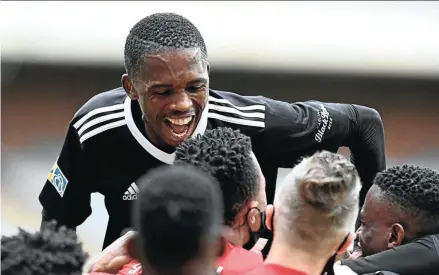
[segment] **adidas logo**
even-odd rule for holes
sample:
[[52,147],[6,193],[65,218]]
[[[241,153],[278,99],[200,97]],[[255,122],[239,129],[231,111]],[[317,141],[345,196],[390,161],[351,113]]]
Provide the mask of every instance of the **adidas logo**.
[[135,182],[133,182],[124,194],[123,196],[123,200],[137,200],[137,195],[139,191],[139,190]]

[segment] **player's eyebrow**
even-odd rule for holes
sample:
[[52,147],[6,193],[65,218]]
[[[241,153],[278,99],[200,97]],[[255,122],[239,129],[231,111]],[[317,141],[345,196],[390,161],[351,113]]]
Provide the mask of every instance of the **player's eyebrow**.
[[170,84],[155,84],[150,86],[149,85],[148,89],[157,88],[168,88],[173,86]]
[[201,83],[205,84],[207,83],[207,79],[203,78],[197,78],[193,80],[188,83],[188,84]]

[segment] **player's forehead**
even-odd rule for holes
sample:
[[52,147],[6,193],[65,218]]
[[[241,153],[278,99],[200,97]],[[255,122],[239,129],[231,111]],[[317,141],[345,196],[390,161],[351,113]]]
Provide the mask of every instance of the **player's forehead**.
[[386,197],[382,190],[376,185],[372,185],[368,192],[366,196],[365,201],[360,213],[361,217],[365,219],[374,221],[383,220],[387,220],[391,215],[391,205],[386,199]]
[[208,80],[207,62],[202,57],[202,51],[198,48],[193,48],[191,49],[171,50],[153,54],[148,54],[143,57],[144,66],[142,66],[142,70],[139,74],[144,82],[168,83],[185,80],[189,82],[197,78]]

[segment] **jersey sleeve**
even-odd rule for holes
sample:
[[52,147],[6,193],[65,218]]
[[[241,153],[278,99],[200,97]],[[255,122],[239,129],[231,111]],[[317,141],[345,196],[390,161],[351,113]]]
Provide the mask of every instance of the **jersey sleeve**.
[[43,207],[43,221],[48,220],[56,220],[59,225],[64,225],[70,228],[75,227],[83,223],[86,218],[91,214],[90,198],[93,184],[91,168],[87,163],[87,157],[81,145],[76,131],[71,122],[68,130],[61,152],[50,171],[45,184],[39,196],[39,200]]
[[355,122],[351,119],[353,111],[350,105],[330,103],[325,103],[313,101],[293,103],[294,104],[267,99],[266,110],[266,135],[267,149],[273,160],[279,167],[290,168],[296,165],[296,159],[291,159],[297,156],[303,156],[318,150],[322,150],[337,151],[339,147],[344,145]]
[[399,274],[436,274],[437,270],[439,270],[439,234],[424,237],[416,241],[387,250],[367,257],[364,257],[353,260],[346,260],[342,261],[342,265],[345,265],[355,272],[359,274],[371,273],[379,271],[390,271]]
[[343,146],[349,147],[352,159],[360,175],[364,187],[360,195],[360,201],[363,202],[366,193],[369,189],[376,174],[385,168],[384,130],[380,115],[376,110],[363,106],[350,104],[326,103],[315,101],[300,102],[291,104],[289,103],[266,99],[266,139],[266,148],[271,160],[281,167],[290,168],[297,164],[298,158],[320,150],[336,151]]

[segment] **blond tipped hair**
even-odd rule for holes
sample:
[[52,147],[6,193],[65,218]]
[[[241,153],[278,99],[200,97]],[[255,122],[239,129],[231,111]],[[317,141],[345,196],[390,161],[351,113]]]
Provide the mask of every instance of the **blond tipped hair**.
[[274,205],[276,210],[275,215],[276,224],[274,229],[277,235],[281,235],[285,241],[294,243],[306,249],[316,249],[326,245],[333,245],[334,240],[339,241],[340,236],[353,230],[359,209],[359,193],[361,189],[361,182],[355,166],[344,156],[326,151],[322,151],[302,160],[283,181],[275,197]]

